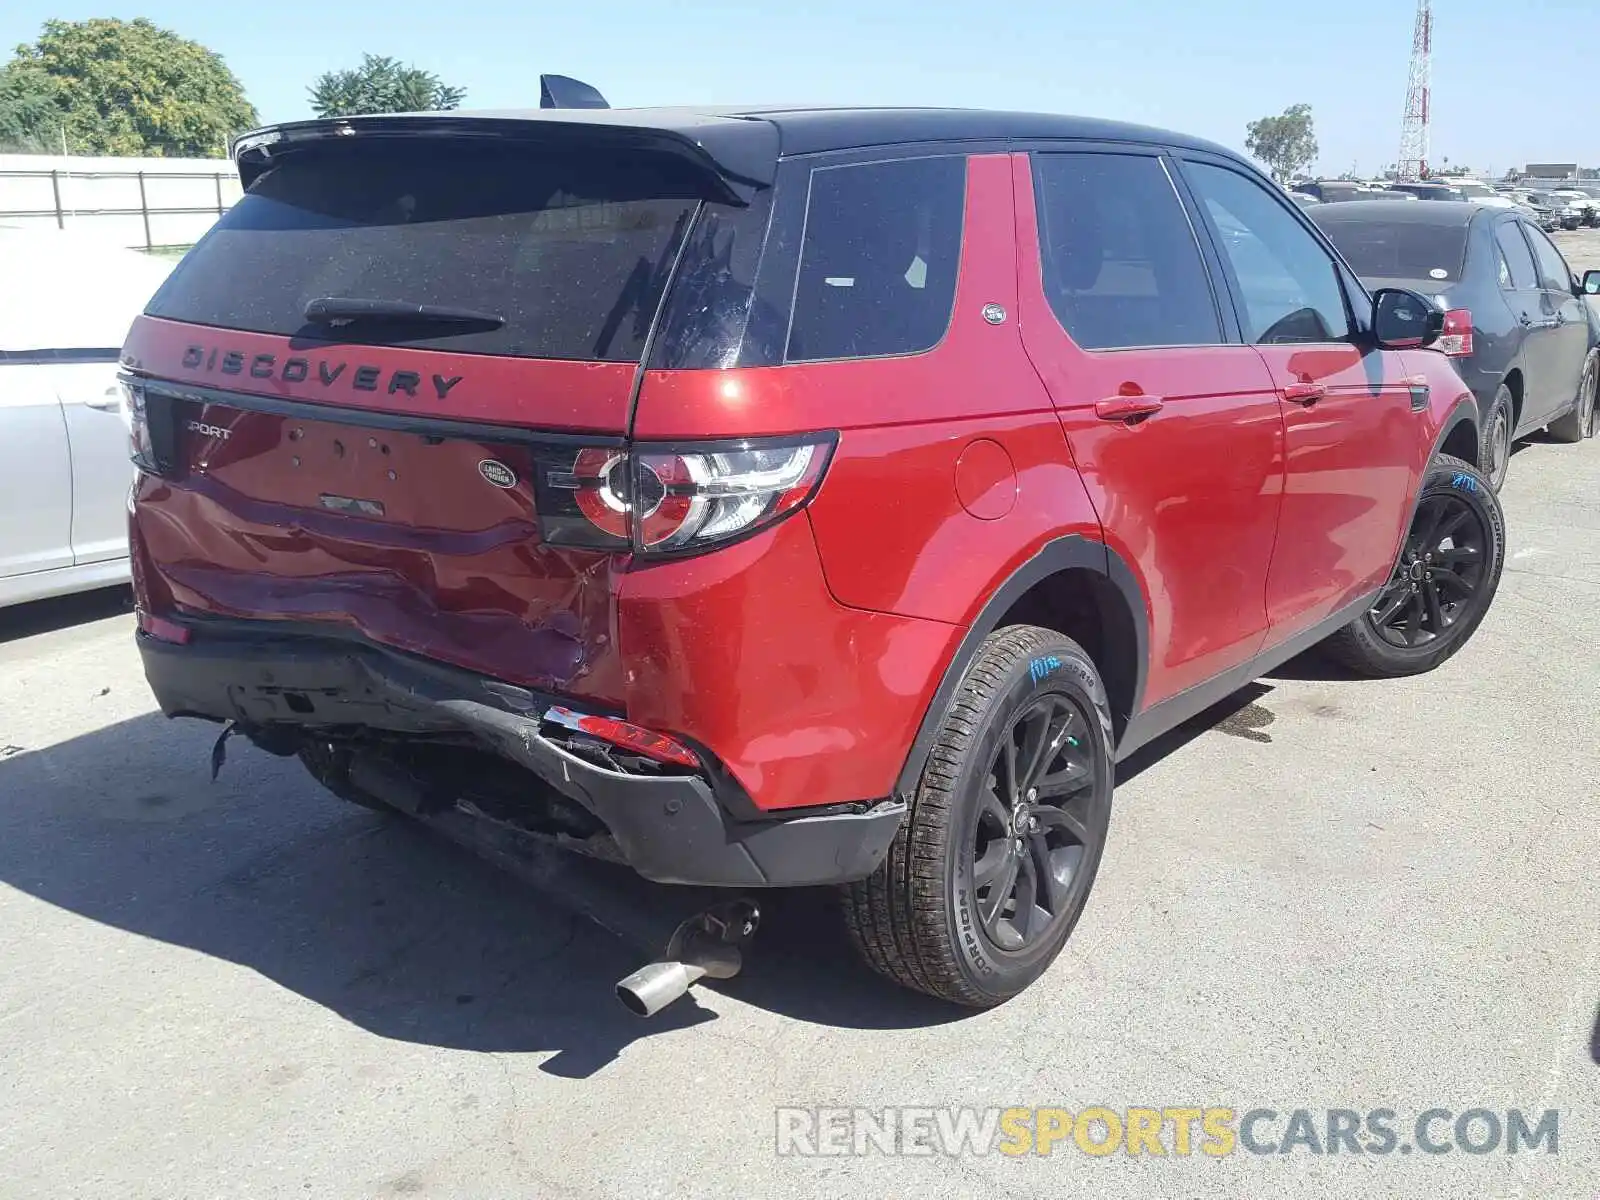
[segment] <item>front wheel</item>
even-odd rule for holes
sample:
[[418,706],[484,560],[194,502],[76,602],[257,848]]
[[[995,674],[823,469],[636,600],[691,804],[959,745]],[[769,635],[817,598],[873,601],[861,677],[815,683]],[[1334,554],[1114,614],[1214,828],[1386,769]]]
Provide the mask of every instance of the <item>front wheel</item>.
[[1429,671],[1460,650],[1487,613],[1499,582],[1506,554],[1503,512],[1488,479],[1465,461],[1442,455],[1435,457],[1425,477],[1405,544],[1390,580],[1370,609],[1322,644],[1329,656],[1360,675],[1395,678]]
[[844,889],[843,906],[852,941],[871,967],[903,986],[969,1007],[992,1007],[1014,996],[1041,975],[1060,952],[1086,904],[1107,834],[1112,788],[1112,728],[1108,700],[1094,663],[1077,643],[1049,629],[1014,625],[991,634],[968,670],[940,730],[912,804],[885,860],[873,875]]

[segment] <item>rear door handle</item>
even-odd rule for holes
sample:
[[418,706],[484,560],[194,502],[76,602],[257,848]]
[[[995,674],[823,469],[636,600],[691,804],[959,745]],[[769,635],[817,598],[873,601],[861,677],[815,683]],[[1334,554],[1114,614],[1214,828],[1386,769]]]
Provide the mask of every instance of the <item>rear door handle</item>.
[[1095,406],[1096,416],[1101,419],[1130,421],[1143,419],[1158,413],[1164,408],[1164,400],[1160,396],[1141,395],[1119,395],[1098,401]]
[[1282,393],[1284,398],[1288,401],[1307,406],[1313,405],[1326,395],[1326,389],[1323,385],[1312,383],[1293,383],[1285,386]]

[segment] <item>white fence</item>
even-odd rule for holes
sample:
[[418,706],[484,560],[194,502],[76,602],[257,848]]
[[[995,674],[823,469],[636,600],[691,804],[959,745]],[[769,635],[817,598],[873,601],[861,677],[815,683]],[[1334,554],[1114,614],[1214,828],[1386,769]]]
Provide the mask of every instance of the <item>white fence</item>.
[[39,227],[67,229],[122,247],[186,246],[194,243],[241,194],[234,165],[227,159],[127,158],[0,154],[0,225],[24,228]]

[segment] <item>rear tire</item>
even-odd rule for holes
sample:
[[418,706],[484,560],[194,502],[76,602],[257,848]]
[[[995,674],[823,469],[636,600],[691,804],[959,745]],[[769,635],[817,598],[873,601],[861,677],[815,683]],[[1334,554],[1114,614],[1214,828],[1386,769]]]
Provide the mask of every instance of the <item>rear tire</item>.
[[1597,391],[1600,387],[1600,351],[1590,354],[1581,377],[1574,408],[1548,426],[1548,431],[1552,438],[1560,442],[1575,443],[1594,436],[1596,431],[1596,401]]
[[843,911],[852,941],[869,966],[900,985],[976,1009],[994,1006],[1016,995],[1041,975],[1063,948],[1087,901],[1108,830],[1112,783],[1112,728],[1109,704],[1095,664],[1075,641],[1037,626],[1012,626],[991,633],[969,668],[942,725],[907,815],[885,860],[871,877],[843,889]]
[[1479,458],[1485,475],[1496,492],[1500,491],[1508,475],[1514,429],[1514,404],[1512,392],[1505,383],[1501,382],[1483,422]]
[[354,785],[349,778],[350,754],[331,742],[317,741],[308,743],[297,752],[297,756],[313,778],[327,790],[342,800],[387,815],[394,815],[397,810],[374,795]]
[[1422,485],[1415,514],[1394,573],[1373,607],[1322,644],[1324,653],[1356,674],[1372,677],[1397,677],[1429,672],[1458,651],[1473,634],[1490,607],[1505,561],[1504,515],[1488,479],[1469,463],[1441,454],[1431,463]]

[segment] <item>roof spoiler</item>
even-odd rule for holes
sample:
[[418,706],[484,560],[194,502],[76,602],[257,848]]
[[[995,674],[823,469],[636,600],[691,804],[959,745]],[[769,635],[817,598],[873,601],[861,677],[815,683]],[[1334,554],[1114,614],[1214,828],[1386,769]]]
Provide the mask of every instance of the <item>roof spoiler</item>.
[[235,138],[231,151],[246,191],[270,166],[307,147],[381,139],[411,142],[419,146],[431,139],[512,142],[559,149],[602,148],[614,152],[644,151],[671,155],[694,166],[708,185],[707,198],[741,206],[749,203],[755,191],[774,184],[780,148],[777,127],[766,121],[680,111],[654,118],[638,109],[543,109],[509,113],[382,114],[293,122],[257,129]]
[[540,76],[540,108],[545,109],[606,109],[610,107],[601,93],[590,85],[576,79],[560,75],[545,74]]

